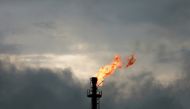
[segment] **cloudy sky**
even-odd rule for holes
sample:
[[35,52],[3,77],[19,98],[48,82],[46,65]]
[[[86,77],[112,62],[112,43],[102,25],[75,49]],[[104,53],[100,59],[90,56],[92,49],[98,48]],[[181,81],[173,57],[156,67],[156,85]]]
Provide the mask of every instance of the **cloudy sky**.
[[106,80],[102,88],[103,92],[103,96],[101,104],[102,108],[119,109],[176,109],[189,109],[190,105],[188,101],[190,100],[190,75],[189,71],[190,63],[190,1],[186,0],[0,0],[0,108],[5,109],[48,109],[52,108],[59,109],[90,108],[90,101],[86,96],[86,89],[89,88],[89,78],[97,72],[99,67],[111,62],[115,54],[120,54],[123,59],[128,55],[135,53],[137,57],[137,62],[132,68],[119,70],[111,77]]

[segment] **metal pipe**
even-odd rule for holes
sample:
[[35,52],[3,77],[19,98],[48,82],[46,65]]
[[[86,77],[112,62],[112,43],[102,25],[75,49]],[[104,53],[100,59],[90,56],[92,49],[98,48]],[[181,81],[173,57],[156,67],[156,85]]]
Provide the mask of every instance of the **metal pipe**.
[[90,79],[91,83],[91,90],[90,88],[87,92],[87,96],[91,98],[91,109],[98,109],[96,108],[100,106],[96,106],[99,105],[99,100],[98,102],[99,98],[103,97],[102,96],[102,92],[100,91],[98,91],[97,82],[97,78],[95,77],[93,77]]

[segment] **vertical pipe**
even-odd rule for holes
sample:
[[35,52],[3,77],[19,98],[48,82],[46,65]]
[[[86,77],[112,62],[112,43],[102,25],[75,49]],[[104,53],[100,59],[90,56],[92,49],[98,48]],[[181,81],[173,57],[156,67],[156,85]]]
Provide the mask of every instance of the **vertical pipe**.
[[88,89],[87,92],[87,97],[91,98],[91,109],[98,109],[99,107],[98,108],[99,104],[99,100],[102,96],[102,92],[97,90],[99,89],[98,88],[96,84],[97,84],[97,78],[95,77],[93,77],[90,79],[91,83],[91,89]]
[[97,109],[97,88],[96,84],[97,82],[97,78],[96,77],[92,77],[91,79],[92,85],[92,92],[91,105],[91,109]]

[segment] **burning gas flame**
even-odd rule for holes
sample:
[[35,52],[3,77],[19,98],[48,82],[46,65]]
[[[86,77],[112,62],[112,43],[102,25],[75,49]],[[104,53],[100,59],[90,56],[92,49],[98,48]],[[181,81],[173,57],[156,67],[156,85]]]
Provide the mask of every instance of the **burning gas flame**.
[[114,73],[114,72],[117,68],[121,68],[122,65],[120,56],[118,55],[116,55],[112,63],[104,66],[100,68],[98,72],[97,71],[96,76],[98,79],[97,84],[98,86],[102,86],[103,85],[104,77],[105,79],[108,75],[109,76]]
[[127,68],[133,65],[136,61],[135,55],[134,54],[128,57],[127,58],[127,63],[126,68]]
[[[109,76],[114,73],[117,69],[122,68],[122,64],[121,57],[118,55],[116,55],[113,60],[112,63],[101,67],[96,74],[96,76],[98,80],[97,82],[97,86],[102,86],[103,84],[104,78],[108,77]],[[132,56],[127,57],[127,62],[126,66],[127,68],[135,63],[136,59],[134,55],[130,55]]]

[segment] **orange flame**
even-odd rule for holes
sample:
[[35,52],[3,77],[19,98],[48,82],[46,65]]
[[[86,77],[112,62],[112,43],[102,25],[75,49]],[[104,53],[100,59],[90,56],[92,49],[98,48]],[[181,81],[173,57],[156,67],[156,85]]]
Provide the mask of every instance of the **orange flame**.
[[133,55],[135,54],[132,55],[128,57],[127,58],[128,64],[127,62],[126,68],[127,68],[134,64],[136,60],[135,56]]
[[[103,84],[104,78],[105,78],[109,76],[115,72],[115,70],[119,69],[117,68],[122,68],[122,64],[121,57],[118,55],[117,54],[114,58],[113,62],[110,64],[104,66],[100,68],[98,72],[96,74],[97,80],[98,78],[97,85],[98,86],[102,86]],[[126,67],[128,67],[134,64],[136,60],[134,56],[135,55],[130,55],[132,56],[127,57],[127,62],[128,60]]]

